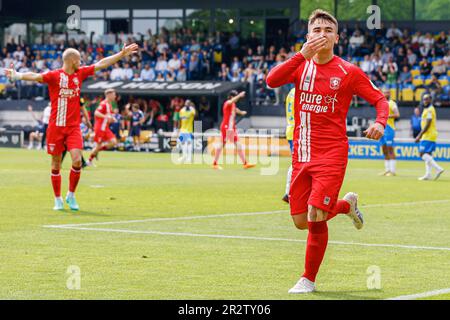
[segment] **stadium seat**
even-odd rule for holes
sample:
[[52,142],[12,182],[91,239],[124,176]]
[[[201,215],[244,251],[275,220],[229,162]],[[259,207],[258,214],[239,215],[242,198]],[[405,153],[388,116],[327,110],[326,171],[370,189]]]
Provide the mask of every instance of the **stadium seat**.
[[414,100],[414,96],[413,89],[409,88],[403,88],[401,92],[401,100],[404,101],[412,101]]
[[420,75],[420,71],[418,69],[414,69],[410,71],[412,78],[416,78],[415,77]]
[[438,80],[441,85],[442,87],[443,85],[443,87],[448,85],[449,84],[449,80],[445,78],[444,79],[440,79]]
[[424,81],[420,78],[417,77],[413,79],[412,84],[417,87],[418,86],[420,86],[424,84]]
[[415,101],[421,101],[422,94],[426,91],[424,88],[420,88],[416,89],[416,90],[414,94]]
[[391,98],[394,100],[397,100],[397,89],[395,88],[391,88],[390,91]]

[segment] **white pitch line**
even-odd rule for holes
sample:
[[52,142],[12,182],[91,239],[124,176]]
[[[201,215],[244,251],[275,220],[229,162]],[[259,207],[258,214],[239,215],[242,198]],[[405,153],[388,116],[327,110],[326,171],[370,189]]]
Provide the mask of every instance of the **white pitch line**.
[[445,288],[447,289],[442,289],[421,293],[409,295],[405,295],[391,298],[385,299],[388,300],[411,300],[423,298],[440,295],[450,293],[450,288]]
[[217,218],[226,217],[241,216],[264,215],[279,213],[285,213],[289,210],[278,210],[276,211],[253,212],[241,213],[214,214],[212,215],[190,216],[183,217],[161,218],[151,218],[139,220],[129,220],[106,222],[87,223],[75,224],[51,225],[45,225],[42,227],[57,227],[61,226],[65,227],[80,226],[103,225],[123,224],[134,223],[146,222],[165,221],[190,220],[200,219]]
[[[201,219],[216,218],[239,216],[267,215],[271,214],[285,213],[289,210],[278,210],[276,211],[250,212],[244,213],[237,213],[217,214],[209,215],[191,216],[183,217],[161,218],[152,218],[137,220],[125,220],[119,221],[101,222],[87,223],[73,224],[51,225],[44,225],[44,227],[63,226],[83,226],[106,225],[138,223],[145,222],[166,221],[189,220]],[[391,203],[383,204],[375,204],[363,205],[359,207],[363,208],[392,207],[399,206],[417,205],[424,204],[449,203],[450,199],[445,199],[443,200],[420,201],[414,202]]]
[[[89,228],[73,226],[69,226],[43,226],[47,228],[61,229],[78,230],[88,231],[111,232],[137,234],[153,234],[158,235],[179,236],[200,237],[234,239],[252,240],[271,241],[300,242],[305,244],[306,240],[297,239],[281,238],[260,237],[213,234],[199,234],[191,233],[169,232],[137,230],[121,229],[99,228]],[[374,244],[350,242],[336,241],[329,241],[330,244],[345,245],[351,245],[369,247],[383,247],[398,248],[422,250],[431,250],[450,251],[450,248],[444,247],[435,247],[391,244]]]

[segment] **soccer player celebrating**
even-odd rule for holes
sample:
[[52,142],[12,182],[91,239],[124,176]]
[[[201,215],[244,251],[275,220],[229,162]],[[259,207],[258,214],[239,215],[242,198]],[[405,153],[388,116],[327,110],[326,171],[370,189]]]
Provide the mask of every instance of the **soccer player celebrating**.
[[396,160],[394,149],[395,127],[395,120],[399,118],[400,114],[396,103],[390,97],[390,91],[387,87],[383,91],[384,96],[388,100],[389,108],[389,114],[387,124],[385,128],[384,135],[380,140],[382,146],[382,150],[385,158],[385,171],[380,175],[387,176],[396,176]]
[[415,140],[416,143],[420,142],[419,149],[420,154],[421,158],[425,161],[426,172],[424,176],[417,179],[422,180],[432,180],[431,172],[433,167],[436,171],[436,175],[434,179],[437,180],[444,171],[444,169],[437,164],[432,155],[436,147],[436,142],[438,133],[436,126],[436,112],[434,107],[431,103],[431,97],[429,94],[425,94],[422,99],[424,109],[423,110],[421,119],[421,130]]
[[[293,136],[295,124],[294,117],[294,108],[295,88],[292,88],[287,95],[285,104],[286,110],[286,138],[289,144],[290,148],[291,156],[293,152]],[[292,164],[288,169],[286,181],[285,194],[282,199],[284,201],[289,203],[289,193],[291,180],[292,170]]]
[[88,166],[91,166],[94,158],[97,158],[99,151],[105,150],[113,148],[117,143],[115,134],[111,131],[109,127],[110,123],[116,121],[113,115],[112,107],[111,103],[116,100],[116,93],[114,89],[106,89],[105,92],[105,99],[101,102],[99,106],[96,110],[94,116],[95,114],[94,134],[95,132],[94,141],[96,142],[96,146],[91,154],[87,163]]
[[185,105],[179,112],[180,127],[179,131],[180,133],[178,139],[181,146],[182,156],[179,160],[180,164],[187,160],[188,164],[192,162],[193,136],[194,120],[196,113],[195,107],[192,101],[186,99]]
[[236,129],[236,114],[239,115],[244,116],[248,113],[237,108],[236,104],[239,100],[245,96],[245,90],[239,93],[235,90],[232,90],[228,96],[228,100],[224,102],[223,109],[223,119],[221,125],[221,135],[222,139],[221,144],[215,151],[215,156],[213,164],[213,168],[218,170],[222,170],[222,167],[218,165],[218,161],[221,153],[223,149],[227,142],[233,142],[237,148],[238,155],[243,163],[243,168],[246,169],[251,168],[256,165],[247,163],[242,145],[240,144]]
[[357,206],[358,196],[354,193],[347,193],[342,201],[337,199],[344,178],[348,157],[348,139],[346,133],[346,116],[354,93],[363,98],[376,107],[377,115],[376,121],[364,132],[368,139],[379,140],[383,134],[388,116],[388,103],[380,90],[374,86],[362,70],[356,66],[334,55],[332,50],[339,41],[337,20],[329,13],[320,9],[314,11],[309,18],[307,40],[300,51],[285,62],[274,67],[267,77],[267,85],[274,88],[291,83],[295,83],[295,106],[294,151],[292,161],[293,170],[289,198],[291,213],[295,226],[299,229],[308,229],[305,260],[305,269],[303,275],[289,293],[306,293],[315,291],[315,280],[325,253],[328,241],[328,232],[327,221],[340,213],[349,215],[358,230],[363,226],[363,218]]
[[111,56],[102,59],[93,65],[80,67],[81,59],[79,51],[70,47],[63,52],[63,65],[61,69],[50,71],[43,74],[30,72],[22,73],[17,72],[12,68],[6,70],[6,74],[10,81],[24,80],[29,81],[35,81],[48,84],[52,110],[47,131],[47,152],[52,156],[51,171],[51,177],[55,198],[54,210],[63,210],[63,201],[61,197],[61,177],[60,173],[62,154],[66,147],[71,155],[72,163],[69,180],[69,190],[66,197],[66,201],[72,210],[80,210],[74,195],[80,178],[83,143],[80,127],[80,91],[83,80],[93,75],[95,71],[109,67],[123,58],[137,52],[138,48],[137,44],[132,44],[128,46],[124,45],[120,52]]
[[131,127],[129,135],[132,137],[135,151],[140,151],[140,142],[141,126],[144,122],[145,120],[144,113],[139,109],[139,105],[134,103],[133,105],[132,103],[131,120]]

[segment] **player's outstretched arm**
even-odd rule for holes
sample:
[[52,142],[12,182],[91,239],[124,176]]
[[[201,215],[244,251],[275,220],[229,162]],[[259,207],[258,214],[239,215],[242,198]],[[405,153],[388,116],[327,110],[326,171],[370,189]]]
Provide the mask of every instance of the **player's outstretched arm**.
[[9,80],[10,82],[14,82],[19,80],[32,81],[39,82],[43,82],[43,78],[42,74],[38,73],[30,72],[21,73],[16,71],[13,64],[11,64],[9,69],[5,69],[5,75]]
[[121,51],[120,52],[102,59],[95,64],[95,71],[101,70],[102,69],[107,68],[112,65],[124,58],[137,52],[138,52],[138,45],[134,43],[128,46],[124,44]]

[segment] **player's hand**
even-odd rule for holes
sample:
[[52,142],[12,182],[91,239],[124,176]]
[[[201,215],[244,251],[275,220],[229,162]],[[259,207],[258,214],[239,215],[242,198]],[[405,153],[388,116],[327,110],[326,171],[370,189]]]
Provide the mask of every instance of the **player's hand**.
[[32,105],[28,105],[28,111],[31,112],[33,111]]
[[126,44],[123,45],[121,52],[123,57],[125,57],[131,55],[135,53],[137,53],[139,48],[137,44],[134,43],[126,47]]
[[415,139],[415,143],[419,143],[421,139],[421,135],[418,135]]
[[247,115],[247,111],[241,111],[241,116],[243,116]]
[[368,129],[364,131],[366,138],[374,140],[379,140],[384,134],[384,126],[377,122],[371,125],[370,125]]
[[305,59],[309,60],[313,58],[316,53],[325,47],[328,40],[325,36],[319,36],[317,37],[308,39],[306,43],[304,44],[303,45],[301,50],[300,51],[305,58]]
[[14,64],[12,62],[10,65],[10,69],[4,69],[5,75],[7,78],[11,83],[16,81],[19,80],[17,76],[17,73],[14,68]]
[[87,121],[87,123],[88,129],[92,130],[92,123],[89,121]]
[[241,98],[245,97],[246,93],[247,92],[243,91],[238,94],[239,98]]

